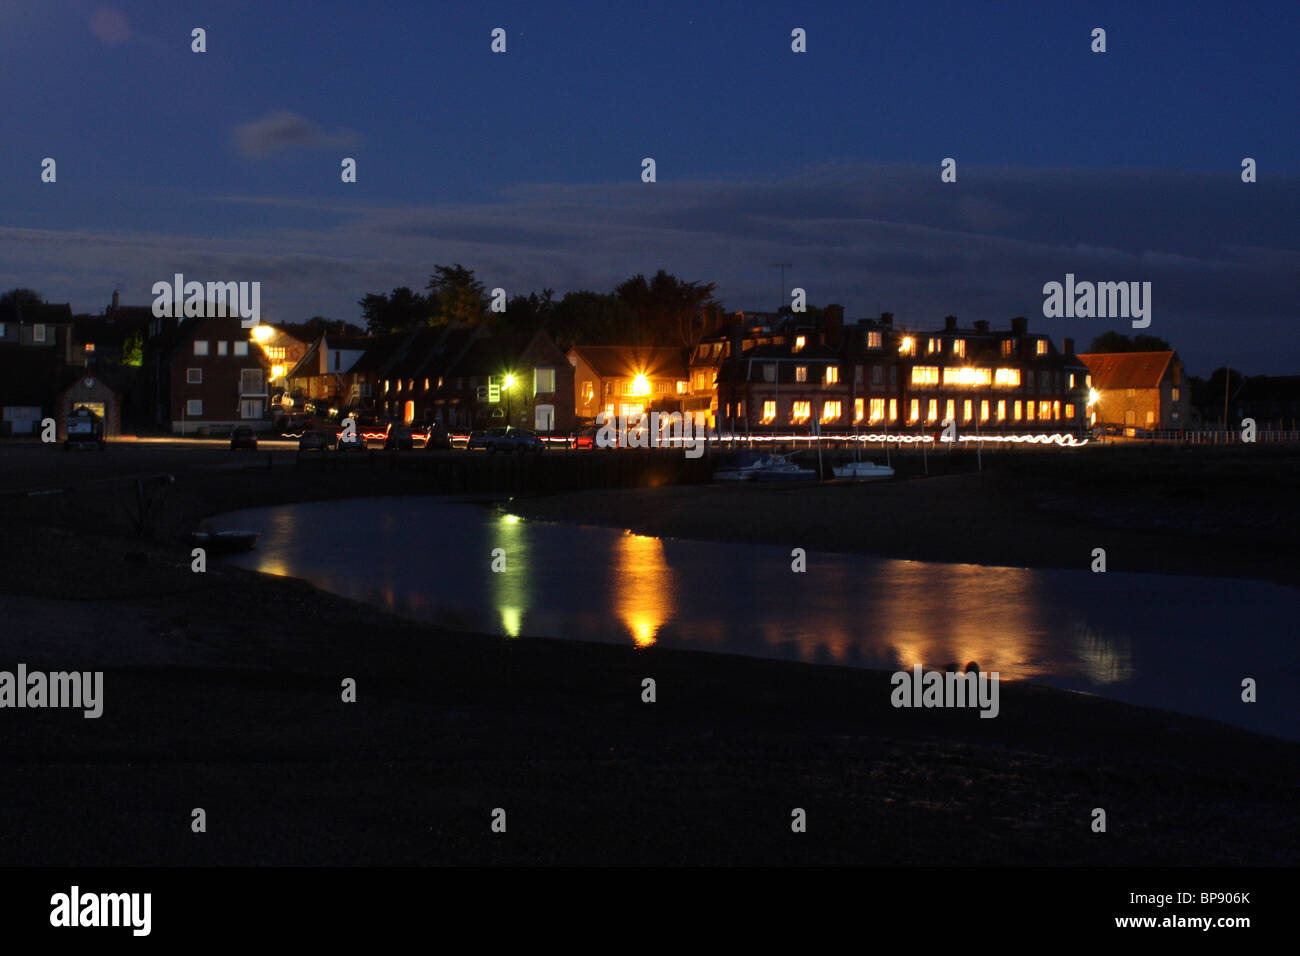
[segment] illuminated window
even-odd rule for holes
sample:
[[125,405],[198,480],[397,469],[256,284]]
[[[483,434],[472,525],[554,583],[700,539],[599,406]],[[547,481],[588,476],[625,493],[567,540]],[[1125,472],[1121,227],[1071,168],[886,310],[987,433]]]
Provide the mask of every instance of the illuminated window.
[[[264,351],[268,358],[274,361],[283,361],[286,357],[286,347],[282,346],[265,346]],[[220,343],[221,346],[226,343]]]
[[868,347],[873,349],[882,347],[882,333],[878,331],[870,331],[868,334]]
[[1020,421],[1022,417],[1022,402],[1018,400],[1014,402],[1013,417],[1015,421]]
[[915,340],[909,336],[904,336],[901,341],[899,350],[901,355],[906,355],[910,356],[915,354]]
[[938,384],[939,380],[939,368],[931,366],[913,366],[911,376],[912,385]]
[[223,356],[227,355],[229,342],[223,340],[217,341],[217,352],[218,356]]
[[1036,410],[1035,402],[1031,401],[1025,402],[1026,421],[1035,421],[1035,408]]
[[424,384],[423,387],[426,392],[430,390],[430,379],[426,377],[424,380]]
[[237,357],[246,357],[248,354],[248,349],[249,343],[246,341],[235,341],[233,349],[233,355]]
[[1047,420],[1050,418],[1051,410],[1051,403],[1045,400],[1040,402],[1039,409],[1039,418],[1042,420]]
[[952,343],[952,354],[957,357],[961,358],[965,358],[966,354],[966,343],[964,339],[954,339]]
[[207,356],[209,353],[209,342],[206,340],[195,340],[193,344],[193,354],[197,356]]
[[875,423],[882,421],[885,416],[885,400],[878,398],[872,398],[870,408],[870,422]]
[[995,373],[994,384],[998,386],[1014,387],[1018,387],[1021,382],[1019,369],[1009,368],[998,368]]
[[[93,354],[95,350],[95,345],[92,343],[86,343],[84,347],[85,354]],[[1175,388],[1174,393],[1174,400],[1177,400],[1177,391]],[[0,334],[4,334],[1,326],[0,328]]]
[[795,381],[801,383],[807,381],[807,366],[801,366],[795,366]]
[[927,349],[928,353],[933,354],[941,351],[941,340],[937,338],[931,337],[928,341],[928,347]]
[[1006,400],[999,400],[997,403],[997,420],[1000,422],[1005,421],[1006,417]]
[[947,399],[945,407],[945,412],[944,421],[955,421],[955,401],[952,399]]
[[856,398],[854,406],[854,421],[857,422],[862,421],[864,414],[864,399],[860,398]]
[[842,416],[842,403],[839,401],[828,401],[823,404],[821,423],[827,423],[836,421]]
[[688,382],[684,380],[678,380],[676,383],[676,393],[679,395],[683,395],[687,393],[688,387]]
[[[1171,388],[1171,398],[1173,402],[1178,402],[1180,397],[1180,388]],[[93,346],[88,346],[87,349],[89,350],[93,350]]]
[[385,392],[389,391],[390,384],[389,380],[383,380],[383,387]]
[[973,401],[969,399],[966,399],[963,404],[963,422],[970,422],[973,418]]
[[897,403],[897,399],[889,399],[889,421],[897,421],[898,417]]
[[1001,343],[1001,354],[1005,357],[1009,357],[1015,355],[1016,343],[1014,339],[1004,339]]
[[988,400],[982,400],[980,406],[980,421],[983,422],[989,420],[989,410],[990,406]]
[[1092,384],[1091,375],[1086,373],[1085,378],[1086,387],[1091,388]]
[[792,412],[791,419],[792,423],[802,423],[808,421],[811,416],[811,404],[807,401],[795,401],[792,406]]
[[1036,343],[1036,354],[1041,356],[1048,354],[1048,342],[1044,339],[1039,339]]
[[1154,411],[1148,410],[1146,413],[1146,426],[1151,427],[1154,423]]
[[943,373],[943,384],[948,385],[987,385],[991,383],[992,377],[991,370],[984,368],[958,367],[945,367]]
[[938,400],[933,398],[928,401],[927,414],[927,421],[930,422],[936,421],[938,417]]
[[918,399],[912,399],[910,403],[908,422],[913,423],[919,420],[920,414],[920,404]]
[[1074,389],[1076,385],[1076,378],[1075,373],[1069,373],[1069,388]]
[[1075,405],[1071,403],[1067,403],[1065,406],[1065,417],[1072,420],[1075,416]]
[[834,366],[827,366],[825,370],[825,384],[829,385],[838,383],[839,379],[838,373],[839,371],[838,367]]
[[797,352],[803,349],[806,341],[804,335],[796,336],[793,351]]
[[1059,400],[1057,401],[1053,401],[1053,416],[1054,420],[1060,420],[1061,416],[1061,404]]

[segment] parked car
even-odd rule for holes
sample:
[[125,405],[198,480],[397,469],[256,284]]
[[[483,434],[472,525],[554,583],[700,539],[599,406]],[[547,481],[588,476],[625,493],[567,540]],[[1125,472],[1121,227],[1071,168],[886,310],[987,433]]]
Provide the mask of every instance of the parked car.
[[426,449],[445,450],[450,450],[452,447],[451,435],[441,426],[435,424],[430,426],[425,434],[425,442],[424,446]]
[[485,441],[485,449],[490,452],[541,452],[544,447],[543,443],[537,433],[529,430],[511,427],[491,429],[487,434]]
[[315,451],[323,452],[329,449],[332,444],[331,436],[327,433],[315,430],[308,430],[303,432],[299,440],[299,453]]
[[475,430],[470,432],[465,448],[468,452],[477,449],[486,450],[489,433],[500,431],[504,433],[504,429],[492,429],[487,431],[481,430]]
[[256,451],[258,442],[256,434],[251,427],[245,426],[239,426],[234,429],[231,435],[231,450],[246,449]]
[[578,449],[593,449],[595,446],[595,441],[597,430],[595,427],[586,427],[577,432],[573,437],[571,447]]
[[64,444],[65,451],[86,448],[94,448],[102,450],[106,447],[103,431],[103,423],[101,418],[85,408],[80,408],[68,419],[67,432]]
[[412,450],[414,446],[414,440],[412,430],[405,425],[390,423],[387,429],[384,444],[385,450]]
[[304,414],[296,414],[291,416],[284,422],[282,434],[295,434],[300,435],[312,430],[314,426],[314,420],[312,416]]
[[366,440],[365,436],[358,428],[351,431],[344,431],[339,434],[336,447],[339,452],[358,451],[364,452],[366,449]]

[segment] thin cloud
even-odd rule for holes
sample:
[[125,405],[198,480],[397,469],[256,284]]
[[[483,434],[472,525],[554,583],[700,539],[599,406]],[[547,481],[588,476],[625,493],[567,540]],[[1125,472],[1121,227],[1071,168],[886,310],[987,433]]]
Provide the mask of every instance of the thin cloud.
[[132,34],[131,29],[124,15],[118,10],[108,7],[101,7],[93,14],[90,24],[90,29],[100,41],[109,46],[118,46],[130,41]]
[[305,117],[287,110],[278,110],[246,123],[237,125],[232,129],[235,149],[242,155],[249,158],[264,158],[290,149],[322,150],[346,148],[356,145],[361,139],[354,131],[340,129],[329,133]]

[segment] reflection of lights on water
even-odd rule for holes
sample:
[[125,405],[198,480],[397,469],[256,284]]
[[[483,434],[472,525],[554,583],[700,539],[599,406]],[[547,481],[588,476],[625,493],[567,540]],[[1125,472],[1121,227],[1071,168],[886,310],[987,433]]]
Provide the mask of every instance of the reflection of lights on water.
[[1136,673],[1133,665],[1131,648],[1127,640],[1111,640],[1085,624],[1076,624],[1073,640],[1078,657],[1089,680],[1097,684],[1118,683],[1132,679]]
[[522,633],[524,615],[531,603],[529,596],[529,581],[524,542],[525,529],[518,515],[499,514],[489,525],[492,551],[499,548],[504,552],[505,570],[498,572],[488,571],[493,604],[500,616],[502,630],[508,637],[517,637]]
[[518,637],[522,629],[522,609],[513,607],[503,606],[498,609],[502,620],[502,628],[508,637]]
[[662,541],[657,538],[628,533],[619,537],[615,557],[615,611],[629,630],[636,647],[646,647],[655,643],[659,629],[673,614],[672,573],[665,560]]

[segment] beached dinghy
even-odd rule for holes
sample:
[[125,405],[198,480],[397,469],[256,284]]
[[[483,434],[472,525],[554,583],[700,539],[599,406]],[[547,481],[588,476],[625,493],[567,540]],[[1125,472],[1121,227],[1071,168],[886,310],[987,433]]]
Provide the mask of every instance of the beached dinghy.
[[260,537],[259,533],[248,531],[222,531],[218,532],[196,532],[191,535],[192,544],[214,553],[231,553],[252,550]]
[[870,481],[890,479],[894,476],[894,469],[867,461],[855,461],[834,467],[833,472],[836,478],[858,481]]

